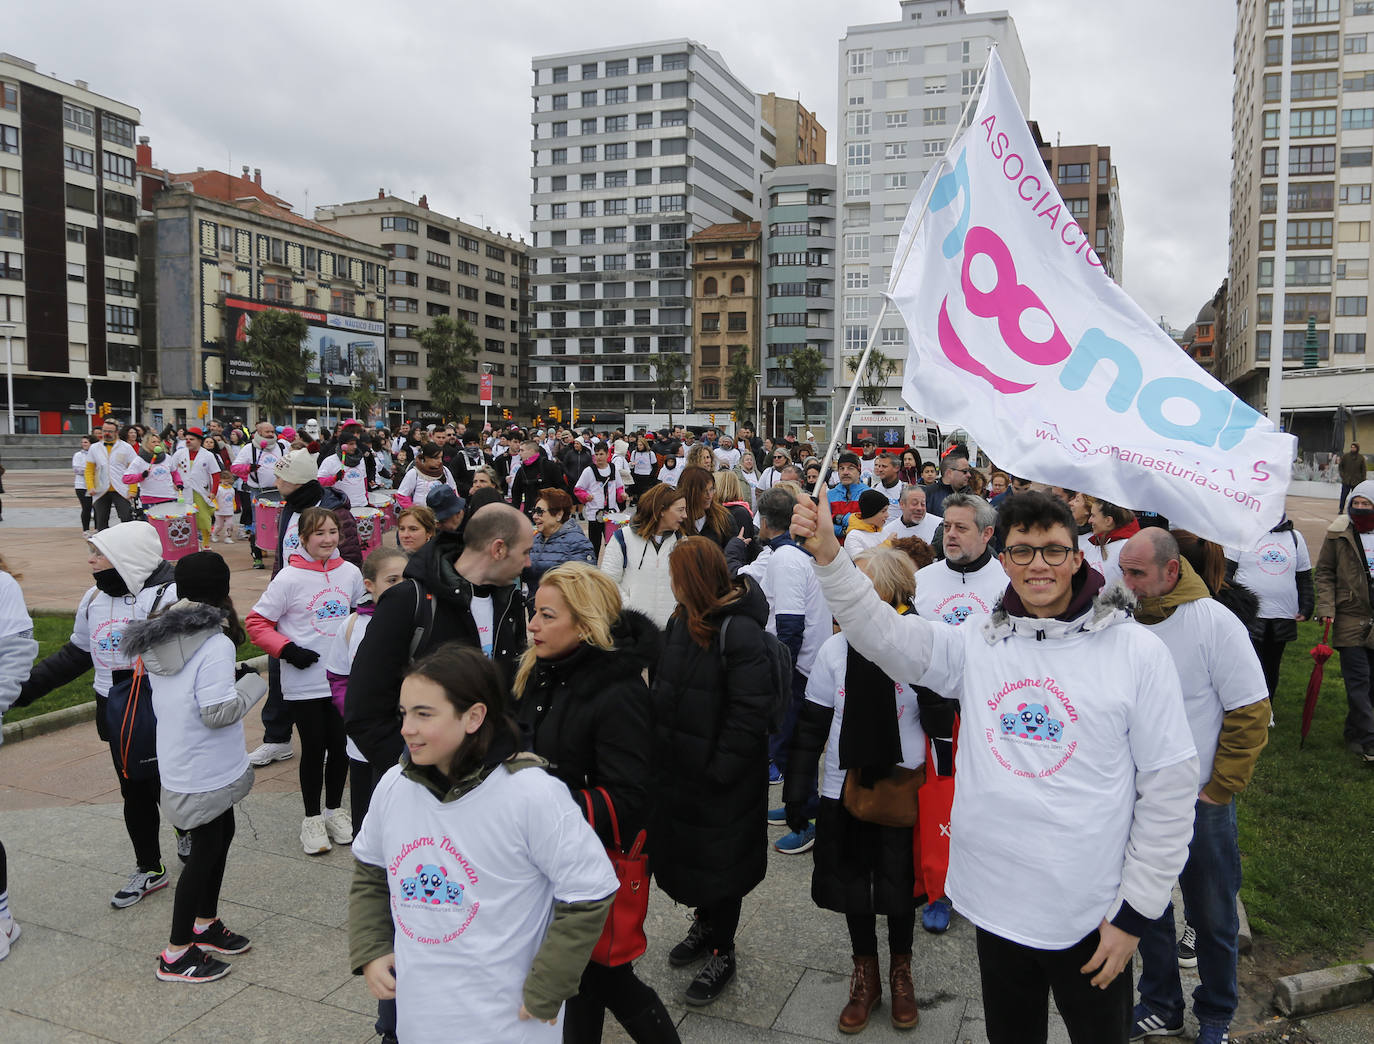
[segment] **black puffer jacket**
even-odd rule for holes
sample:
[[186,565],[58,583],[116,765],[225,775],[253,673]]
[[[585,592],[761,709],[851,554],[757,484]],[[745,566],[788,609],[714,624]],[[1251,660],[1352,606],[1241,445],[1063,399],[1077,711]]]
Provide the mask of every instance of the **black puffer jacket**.
[[648,617],[634,610],[624,610],[613,628],[614,650],[605,650],[583,643],[562,660],[538,662],[514,711],[525,738],[526,747],[549,762],[548,771],[568,785],[578,809],[586,810],[585,794],[590,795],[596,831],[606,845],[613,843],[610,816],[598,787],[606,788],[619,821],[622,843],[628,849],[638,831],[648,827],[650,794],[651,707],[649,693],[640,673],[658,660],[662,634]]
[[694,642],[681,615],[670,620],[653,690],[655,722],[654,778],[656,808],[652,831],[654,877],[665,892],[676,901],[696,906],[744,896],[765,877],[767,856],[768,762],[768,719],[772,696],[772,674],[761,638],[768,616],[767,600],[752,579],[746,578],[745,596],[723,608],[714,620],[731,619],[722,649],[719,635],[706,649]]
[[[416,630],[423,627],[426,633],[415,650],[415,659],[451,640],[480,649],[481,643],[471,609],[473,586],[454,569],[463,544],[457,533],[440,533],[413,556],[403,573],[406,579],[384,592],[377,605],[352,666],[345,703],[345,729],[374,768],[385,770],[396,763],[403,749],[397,710],[401,682],[411,659],[410,651]],[[495,636],[492,657],[510,684],[526,643],[524,603],[517,585],[498,589],[491,595]],[[432,597],[427,607],[416,603],[427,594]]]
[[521,466],[510,483],[511,504],[530,516],[539,498],[539,491],[544,488],[556,488],[572,495],[572,486],[560,465],[549,460],[541,448],[538,460],[531,464]]

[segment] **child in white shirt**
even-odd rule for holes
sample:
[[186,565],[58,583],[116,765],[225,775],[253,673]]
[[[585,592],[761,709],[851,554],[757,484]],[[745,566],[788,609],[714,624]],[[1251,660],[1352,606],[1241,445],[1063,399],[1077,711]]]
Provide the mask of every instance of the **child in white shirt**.
[[211,537],[212,542],[217,542],[222,536],[226,544],[234,543],[233,537],[236,516],[235,501],[235,491],[233,485],[233,477],[227,470],[219,475],[219,482],[215,492],[216,505],[215,510],[215,519]]

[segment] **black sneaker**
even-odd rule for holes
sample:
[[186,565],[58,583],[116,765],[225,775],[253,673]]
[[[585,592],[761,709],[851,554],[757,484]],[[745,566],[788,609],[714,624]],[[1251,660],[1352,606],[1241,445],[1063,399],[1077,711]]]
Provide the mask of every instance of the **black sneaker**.
[[1196,932],[1194,928],[1185,922],[1184,929],[1177,946],[1177,963],[1180,968],[1196,968],[1198,963],[1196,949]]
[[177,961],[169,963],[162,954],[159,955],[156,976],[161,981],[200,983],[218,980],[230,973],[230,964],[209,956],[202,952],[198,946],[193,943]]
[[724,951],[713,951],[710,957],[685,992],[685,1000],[689,1005],[704,1006],[713,1002],[735,976],[736,962],[734,950]]
[[130,907],[138,902],[145,896],[166,887],[171,883],[165,866],[161,866],[155,871],[147,871],[139,870],[131,875],[126,885],[113,895],[111,902],[112,907],[120,909]]
[[247,951],[251,946],[250,940],[245,936],[229,931],[220,919],[216,919],[208,928],[195,934],[195,944],[205,951],[227,955],[236,955]]
[[708,953],[708,931],[701,919],[693,918],[686,937],[671,949],[668,958],[670,965],[674,967],[683,967],[700,959]]

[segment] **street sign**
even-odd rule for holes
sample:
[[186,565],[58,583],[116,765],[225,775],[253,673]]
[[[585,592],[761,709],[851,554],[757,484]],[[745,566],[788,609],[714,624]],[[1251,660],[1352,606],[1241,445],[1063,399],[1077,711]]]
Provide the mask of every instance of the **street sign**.
[[96,409],[96,404],[94,399],[89,398],[85,401],[84,410],[87,414],[93,414]]
[[479,404],[483,406],[491,406],[493,403],[493,380],[491,374],[482,374],[479,378]]

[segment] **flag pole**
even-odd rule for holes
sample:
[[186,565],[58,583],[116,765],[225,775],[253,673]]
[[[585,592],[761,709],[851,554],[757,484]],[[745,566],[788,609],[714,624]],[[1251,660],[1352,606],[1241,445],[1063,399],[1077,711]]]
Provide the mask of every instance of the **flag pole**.
[[[819,477],[812,491],[813,498],[818,500],[825,487],[827,475],[855,404],[861,380],[880,334],[881,324],[887,313],[891,302],[889,294],[884,290],[880,311],[871,328],[868,340],[854,373],[854,379],[838,418],[820,467]],[[930,188],[925,197],[917,220],[907,241],[902,255],[889,278],[889,288],[900,273],[906,262],[922,223],[929,212],[929,204],[939,180],[938,173],[948,166],[949,151],[964,131],[975,101],[979,99],[996,46],[993,42],[974,89],[964,107],[963,113],[944,155],[939,160],[930,179]]]

